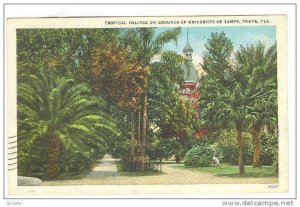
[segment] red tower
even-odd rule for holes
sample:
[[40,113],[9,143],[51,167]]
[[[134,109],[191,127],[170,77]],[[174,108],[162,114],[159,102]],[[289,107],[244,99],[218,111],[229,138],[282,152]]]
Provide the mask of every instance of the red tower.
[[186,100],[190,101],[191,103],[195,108],[197,113],[196,114],[196,118],[199,118],[198,109],[199,111],[198,103],[200,96],[200,94],[198,90],[199,82],[199,77],[198,72],[195,67],[192,61],[193,61],[193,50],[188,40],[188,32],[187,35],[187,42],[183,50],[184,57],[187,59],[187,63],[186,63],[182,65],[182,69],[184,72],[184,84],[181,89],[181,95],[186,98]]
[[[199,77],[198,72],[193,63],[193,50],[190,44],[189,45],[188,35],[188,31],[187,33],[187,42],[183,50],[184,57],[187,59],[187,64],[183,64],[182,67],[183,72],[184,70],[184,84],[181,88],[180,90],[181,95],[195,107],[196,115],[195,113],[195,118],[198,119],[200,118],[199,112],[200,108],[199,105],[200,93],[198,87],[199,89]],[[206,135],[207,134],[207,130],[201,129],[195,131],[194,135],[196,138],[200,138]]]

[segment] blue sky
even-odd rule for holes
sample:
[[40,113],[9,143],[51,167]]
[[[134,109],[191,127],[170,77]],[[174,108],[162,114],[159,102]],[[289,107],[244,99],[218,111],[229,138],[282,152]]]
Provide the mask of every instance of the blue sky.
[[[189,42],[192,47],[194,51],[193,57],[194,61],[194,64],[198,64],[201,60],[202,55],[205,49],[204,45],[210,37],[212,32],[225,32],[226,36],[233,42],[234,50],[235,51],[239,49],[240,45],[245,46],[248,44],[256,44],[259,40],[264,43],[268,47],[274,44],[276,40],[276,26],[233,26],[227,27],[229,26],[223,27],[219,26],[217,27],[182,27],[182,32],[180,38],[179,36],[178,44],[170,43],[165,46],[165,49],[175,51],[178,53],[182,53],[182,50],[185,45],[187,41],[187,28],[189,31]],[[157,28],[157,32],[161,32],[171,28]]]

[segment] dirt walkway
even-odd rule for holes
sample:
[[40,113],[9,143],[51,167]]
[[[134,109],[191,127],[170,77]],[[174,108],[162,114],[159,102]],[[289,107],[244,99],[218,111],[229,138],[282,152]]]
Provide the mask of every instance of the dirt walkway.
[[84,178],[83,178],[84,180],[89,179],[102,179],[111,177],[115,177],[119,175],[117,171],[117,167],[115,165],[115,159],[108,155],[105,155],[104,157],[97,166],[93,169],[91,173],[90,173]]
[[274,177],[262,178],[258,178],[220,177],[209,173],[193,171],[185,169],[179,168],[175,168],[176,164],[164,164],[162,167],[162,173],[153,175],[141,176],[129,176],[119,175],[116,167],[114,164],[115,160],[107,156],[101,162],[93,171],[84,178],[79,180],[69,180],[49,181],[42,183],[45,185],[112,185],[128,185],[165,184],[237,184],[242,183],[261,184],[265,184],[278,183],[278,178]]

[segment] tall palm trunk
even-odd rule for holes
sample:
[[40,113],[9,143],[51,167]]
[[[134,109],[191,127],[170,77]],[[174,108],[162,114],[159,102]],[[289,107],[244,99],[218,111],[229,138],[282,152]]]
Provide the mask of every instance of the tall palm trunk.
[[131,114],[131,158],[130,163],[131,161],[131,170],[135,169],[134,168],[134,163],[135,147],[135,113],[134,109],[132,109]]
[[60,142],[57,135],[55,134],[51,134],[53,135],[50,135],[48,146],[48,175],[50,178],[54,178],[60,175],[60,168],[59,164],[60,156]]
[[242,176],[246,175],[245,174],[244,163],[243,152],[243,148],[244,142],[242,134],[242,123],[241,121],[237,121],[236,124],[237,137],[238,143],[238,148],[239,156],[238,154],[239,162],[239,174]]
[[137,160],[137,164],[138,164],[137,168],[140,169],[141,165],[141,108],[139,108],[138,111],[138,115],[137,119],[138,117],[137,130],[137,156],[136,154]]
[[148,91],[147,93],[148,88],[147,85],[147,81],[146,79],[146,84],[144,97],[143,104],[143,120],[142,125],[143,123],[142,130],[141,148],[141,169],[143,172],[146,168],[145,163],[145,154],[146,146],[147,126],[147,105],[148,105],[147,101],[148,97]]
[[254,148],[253,161],[252,163],[253,167],[261,167],[262,163],[261,165],[261,154],[260,137],[260,131],[261,127],[257,124],[256,123],[253,127],[252,135],[253,139]]

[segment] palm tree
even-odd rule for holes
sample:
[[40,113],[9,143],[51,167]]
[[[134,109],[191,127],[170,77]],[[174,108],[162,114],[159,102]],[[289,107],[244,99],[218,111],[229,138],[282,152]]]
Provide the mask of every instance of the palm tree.
[[62,148],[71,153],[78,153],[82,156],[87,157],[95,156],[92,152],[100,152],[104,154],[106,146],[107,135],[115,133],[114,125],[112,121],[103,111],[104,104],[102,100],[91,95],[91,91],[86,84],[78,84],[72,79],[66,79],[62,78],[56,79],[50,75],[47,76],[41,69],[36,75],[30,75],[26,82],[22,82],[18,84],[18,146],[20,151],[25,151],[31,148],[32,145],[39,140],[45,139],[48,148],[47,152],[47,173],[48,177],[53,178],[59,176],[60,172],[60,161]]
[[203,68],[208,74],[202,78],[200,106],[201,106],[201,114],[202,124],[210,128],[222,128],[235,126],[237,133],[238,148],[239,154],[239,170],[241,176],[245,174],[244,164],[243,149],[244,142],[242,133],[246,120],[245,120],[248,113],[247,105],[248,101],[247,86],[247,82],[245,78],[245,71],[240,67],[233,70],[232,66],[230,63],[230,57],[233,50],[233,45],[230,39],[227,38],[224,32],[219,33],[212,33],[211,38],[207,42],[203,60]]
[[228,127],[234,126],[237,132],[238,149],[239,155],[238,154],[239,166],[239,172],[242,177],[245,173],[244,164],[244,157],[243,153],[244,149],[244,138],[242,135],[243,130],[244,130],[248,123],[252,121],[254,116],[255,115],[253,111],[249,110],[249,105],[250,99],[249,92],[247,88],[247,81],[245,77],[245,71],[242,70],[242,68],[238,68],[235,70],[231,70],[228,74],[228,78],[225,83],[221,83],[217,81],[212,77],[208,76],[203,79],[202,96],[201,103],[202,109],[201,113],[202,119],[206,121],[204,124],[209,126],[213,128]]
[[[135,29],[129,29],[124,32],[123,39],[124,47],[130,49],[131,57],[137,61],[143,68],[150,68],[150,74],[151,72],[151,60],[153,56],[161,52],[164,46],[168,43],[174,41],[176,44],[182,29],[178,28],[172,29],[156,34],[154,28],[137,28]],[[145,161],[145,154],[146,144],[147,130],[148,92],[148,78],[146,78],[145,87],[144,93],[141,102],[142,109],[142,113],[141,120],[142,118],[141,137],[141,152],[140,157],[141,162],[140,164],[141,170],[146,170]]]
[[241,46],[240,51],[237,52],[236,57],[239,64],[245,70],[252,72],[248,82],[249,88],[252,95],[251,104],[251,109],[255,114],[255,118],[252,124],[252,132],[254,148],[253,161],[253,167],[261,167],[261,153],[260,138],[261,130],[264,125],[274,125],[277,120],[277,53],[276,44],[275,44],[266,50],[265,45],[258,41],[258,44],[245,47]]

